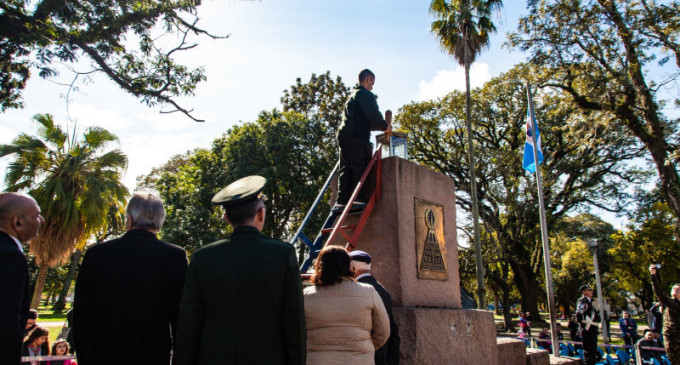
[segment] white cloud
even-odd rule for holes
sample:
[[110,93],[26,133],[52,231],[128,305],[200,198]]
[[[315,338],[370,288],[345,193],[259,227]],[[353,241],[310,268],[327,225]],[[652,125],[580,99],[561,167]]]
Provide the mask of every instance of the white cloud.
[[[419,91],[416,100],[421,101],[430,100],[442,97],[455,90],[465,91],[465,77],[464,68],[460,66],[452,70],[443,70],[437,71],[436,75],[429,81],[423,81],[419,82]],[[489,64],[479,62],[472,65],[470,69],[470,82],[471,88],[480,87],[486,82],[491,79]]]

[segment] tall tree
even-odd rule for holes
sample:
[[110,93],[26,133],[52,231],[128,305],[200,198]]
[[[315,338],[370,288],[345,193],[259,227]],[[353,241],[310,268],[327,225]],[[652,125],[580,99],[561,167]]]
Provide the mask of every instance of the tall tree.
[[[183,245],[187,250],[192,251],[223,236],[227,231],[220,217],[220,212],[209,203],[214,193],[230,182],[245,175],[257,173],[269,179],[267,193],[276,201],[270,202],[266,231],[276,237],[284,239],[291,235],[310,206],[337,158],[335,135],[348,90],[339,76],[335,79],[327,72],[317,77],[314,73],[306,84],[299,77],[295,84],[285,91],[281,101],[285,111],[262,112],[255,122],[244,123],[228,130],[223,137],[215,140],[211,149],[199,149],[173,158],[163,166],[153,170],[151,174],[138,180],[138,184],[158,190],[165,201],[168,213],[167,222],[162,234],[165,239]],[[308,226],[309,235],[323,223],[319,214]],[[328,199],[324,199],[318,211],[328,209]],[[306,245],[300,245],[298,251],[301,258],[304,254]]]
[[437,19],[431,24],[431,29],[439,39],[442,49],[450,54],[464,67],[466,83],[466,123],[470,180],[470,194],[472,201],[472,217],[474,233],[474,246],[476,251],[479,309],[486,309],[482,255],[480,239],[478,194],[476,176],[476,165],[473,144],[470,111],[471,105],[469,72],[470,66],[485,47],[489,46],[489,35],[497,30],[490,18],[493,12],[500,9],[502,0],[433,0],[430,6],[430,11]]
[[[513,273],[512,278],[520,293],[523,310],[538,318],[538,296],[541,292],[540,275],[542,264],[537,194],[533,180],[523,169],[521,159],[524,146],[527,104],[525,82],[542,71],[521,64],[506,73],[489,81],[484,87],[473,91],[473,117],[476,121],[472,131],[479,145],[476,151],[481,172],[479,190],[480,216],[489,232],[488,237],[498,240]],[[541,129],[546,162],[544,166],[544,192],[549,225],[573,209],[594,206],[611,211],[620,211],[630,199],[624,187],[639,182],[640,176],[629,162],[644,153],[625,128],[612,128],[596,115],[585,113],[566,101],[563,94],[538,91],[534,96],[535,114]],[[396,119],[400,130],[409,133],[410,154],[414,160],[453,178],[456,184],[456,202],[463,210],[470,210],[472,202],[467,192],[470,182],[466,149],[465,116],[462,111],[466,96],[459,92],[454,92],[440,100],[408,104],[401,109]],[[589,134],[591,124],[597,124],[601,127]]]
[[680,255],[680,246],[672,233],[677,220],[661,192],[656,189],[650,193],[640,193],[638,208],[632,215],[630,223],[625,231],[612,236],[614,244],[608,250],[612,260],[611,269],[614,277],[618,278],[618,290],[624,293],[629,293],[637,297],[645,308],[650,308],[654,299],[648,268],[650,264],[662,264],[661,279],[669,286],[680,281],[680,272],[677,268],[677,259]]
[[[552,273],[555,284],[555,297],[558,304],[563,307],[565,315],[571,315],[571,310],[580,295],[579,287],[586,283],[594,284],[595,279],[593,257],[587,245],[587,241],[594,239],[598,240],[598,248],[597,253],[600,270],[603,277],[610,271],[610,260],[607,252],[613,243],[611,236],[617,233],[612,225],[591,214],[582,213],[572,217],[563,217],[556,221],[551,239]],[[603,288],[603,292],[610,298],[611,291]],[[607,282],[603,278],[603,284]]]
[[[677,81],[680,71],[680,3],[676,1],[661,2],[639,1],[591,0],[586,1],[552,0],[552,1],[530,1],[531,15],[521,19],[518,32],[510,35],[510,44],[531,53],[531,62],[545,68],[546,75],[542,85],[570,94],[570,102],[585,110],[608,116],[612,124],[626,127],[644,145],[655,164],[666,199],[676,217],[680,217],[680,176],[676,167],[680,161],[680,136],[678,132],[678,120],[664,114],[664,105],[674,98],[678,106],[678,94],[662,86]],[[675,230],[676,237],[680,238],[680,223]],[[675,57],[674,65],[667,61]]]
[[115,135],[100,127],[88,127],[79,139],[75,128],[70,134],[55,123],[51,115],[37,115],[33,118],[39,125],[37,136],[31,136],[23,133],[16,137],[11,144],[0,145],[0,157],[13,155],[14,159],[9,165],[5,180],[7,184],[7,191],[28,190],[40,206],[46,222],[38,237],[31,242],[30,248],[40,269],[31,304],[36,309],[40,299],[48,268],[54,267],[70,256],[75,245],[86,240],[89,235],[104,224],[109,206],[125,202],[128,192],[121,180],[123,172],[127,165],[127,157],[118,149],[107,150],[107,145],[118,140]]
[[[195,48],[197,44],[190,41],[192,35],[206,35],[212,38],[218,38],[197,26],[196,6],[200,5],[200,0],[151,0],[143,1],[109,0],[89,1],[7,0],[0,3],[0,111],[22,106],[21,95],[33,67],[37,68],[40,77],[49,78],[58,74],[57,64],[75,64],[84,58],[92,62],[92,69],[74,72],[73,87],[78,78],[96,72],[101,72],[127,92],[139,98],[148,106],[166,105],[170,108],[164,112],[180,112],[197,121],[189,109],[180,105],[176,98],[193,94],[197,83],[206,79],[203,68],[190,69],[174,60],[177,53]],[[137,47],[128,39],[138,39]],[[162,46],[169,43],[174,43],[169,47]]]
[[325,157],[323,143],[326,130],[324,123],[307,120],[299,113],[274,111],[262,112],[256,121],[232,127],[223,137],[215,140],[211,150],[199,150],[174,158],[163,168],[154,172],[155,176],[147,179],[147,183],[159,191],[165,202],[168,213],[166,228],[161,232],[164,239],[181,245],[191,251],[213,241],[227,233],[225,224],[221,220],[221,212],[210,203],[212,196],[229,183],[244,176],[256,174],[267,178],[268,182],[265,192],[269,196],[267,219],[263,230],[273,237],[286,240],[297,227],[318,192],[334,162]]

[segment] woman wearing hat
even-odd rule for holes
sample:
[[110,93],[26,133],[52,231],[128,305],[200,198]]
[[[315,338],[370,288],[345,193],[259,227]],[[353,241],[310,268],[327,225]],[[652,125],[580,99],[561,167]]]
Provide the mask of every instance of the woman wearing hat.
[[321,251],[314,266],[315,271],[311,279],[314,286],[304,289],[304,302],[307,325],[307,365],[323,364],[328,365],[336,364],[341,365],[374,365],[374,351],[385,344],[390,334],[388,316],[381,298],[372,286],[356,282],[353,278],[350,256],[344,248],[337,246],[328,246]]

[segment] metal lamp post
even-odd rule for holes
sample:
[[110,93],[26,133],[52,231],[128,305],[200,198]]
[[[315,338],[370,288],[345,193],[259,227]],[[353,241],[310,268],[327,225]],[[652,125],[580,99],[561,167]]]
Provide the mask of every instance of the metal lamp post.
[[609,343],[609,338],[607,328],[605,321],[607,320],[604,313],[604,298],[602,292],[602,288],[600,276],[599,266],[597,254],[598,242],[596,239],[592,239],[586,242],[591,249],[593,253],[593,257],[596,279],[597,291],[598,297],[600,301],[599,310],[601,319],[603,339],[604,343]]

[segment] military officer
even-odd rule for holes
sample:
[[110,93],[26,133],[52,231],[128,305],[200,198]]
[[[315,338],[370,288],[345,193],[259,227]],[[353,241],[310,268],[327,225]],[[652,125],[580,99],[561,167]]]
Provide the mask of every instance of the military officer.
[[578,300],[576,304],[576,317],[581,329],[585,365],[593,365],[597,363],[599,356],[597,349],[597,337],[598,333],[597,322],[600,322],[599,315],[592,305],[593,289],[588,285],[581,285],[580,290],[582,295]]
[[262,193],[267,179],[259,176],[250,176],[232,183],[215,195],[211,202],[224,208],[224,220],[233,227],[233,233],[224,239],[205,246],[194,253],[187,271],[178,324],[178,332],[173,361],[175,365],[245,364],[304,365],[306,361],[306,334],[301,279],[293,246],[266,236],[261,233],[265,220],[265,197]]

